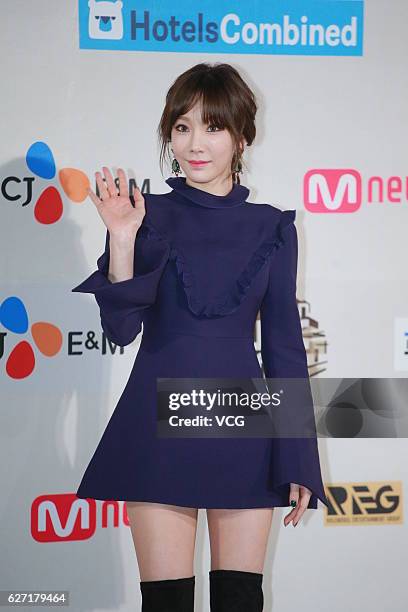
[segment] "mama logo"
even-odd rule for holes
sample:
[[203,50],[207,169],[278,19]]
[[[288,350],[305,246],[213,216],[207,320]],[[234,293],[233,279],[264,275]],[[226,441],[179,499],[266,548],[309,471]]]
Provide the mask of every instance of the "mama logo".
[[[7,357],[6,366],[6,371],[9,376],[14,379],[22,379],[28,377],[33,371],[35,367],[35,354],[31,342],[24,339],[18,342]],[[0,304],[0,324],[5,328],[14,334],[26,334],[29,328],[29,321],[27,312],[22,300],[15,296],[10,296]],[[54,325],[48,322],[39,321],[31,324],[30,328],[32,341],[39,351],[45,356],[50,357],[54,356],[61,350],[63,339],[60,329]],[[7,334],[0,331],[0,360],[3,356],[4,352],[4,339]]]

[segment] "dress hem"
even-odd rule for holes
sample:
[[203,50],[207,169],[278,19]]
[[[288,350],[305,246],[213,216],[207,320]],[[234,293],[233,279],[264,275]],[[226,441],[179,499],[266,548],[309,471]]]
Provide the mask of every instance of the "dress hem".
[[[163,498],[147,495],[148,496],[138,495],[136,499],[135,497],[124,499],[117,497],[119,496],[110,497],[102,495],[88,495],[76,493],[76,496],[81,499],[92,499],[100,501],[113,501],[154,503],[201,509],[248,509],[263,508],[286,507],[291,507],[290,502],[281,500],[276,502],[267,501],[256,503],[251,502],[247,503],[235,503],[228,502],[224,505],[202,504],[193,504],[189,503],[185,500],[180,501],[175,499]],[[315,510],[318,509],[317,503],[309,506],[305,509]]]

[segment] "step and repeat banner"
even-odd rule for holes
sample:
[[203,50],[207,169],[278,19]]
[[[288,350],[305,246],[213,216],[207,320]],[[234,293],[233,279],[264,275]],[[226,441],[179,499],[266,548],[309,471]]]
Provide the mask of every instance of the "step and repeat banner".
[[[406,160],[408,85],[406,66],[408,4],[403,0],[309,0],[232,3],[224,1],[180,2],[70,0],[65,2],[16,0],[4,7],[1,49],[3,64],[0,220],[1,241],[0,352],[0,452],[1,468],[0,527],[2,556],[0,578],[4,610],[16,607],[8,593],[54,593],[53,605],[69,605],[71,610],[134,610],[140,607],[139,574],[124,501],[78,500],[76,489],[127,381],[142,337],[123,348],[111,344],[102,332],[98,308],[93,296],[70,291],[94,270],[105,243],[105,228],[85,190],[90,184],[95,191],[94,173],[105,165],[114,173],[121,166],[143,192],[166,193],[170,166],[160,173],[157,128],[168,89],[178,75],[201,61],[233,64],[254,91],[259,105],[256,142],[244,152],[245,171],[240,180],[250,189],[249,201],[295,210],[299,244],[297,296],[311,376],[357,380],[363,392],[358,424],[352,420],[356,404],[350,395],[340,397],[349,417],[349,436],[334,435],[329,422],[318,441],[324,482],[330,506],[307,511],[297,530],[282,527],[289,508],[275,508],[264,573],[265,610],[361,610],[405,610],[408,600],[404,569],[408,563],[407,530],[403,494],[408,478],[407,439],[401,436],[361,436],[366,416],[397,405],[404,416],[408,397],[398,382],[408,376],[408,280],[407,275],[408,184]],[[208,579],[210,556],[205,511],[200,509],[196,553],[196,610],[209,610]],[[254,344],[262,366],[259,317],[255,326]],[[364,387],[367,378],[377,383]]]

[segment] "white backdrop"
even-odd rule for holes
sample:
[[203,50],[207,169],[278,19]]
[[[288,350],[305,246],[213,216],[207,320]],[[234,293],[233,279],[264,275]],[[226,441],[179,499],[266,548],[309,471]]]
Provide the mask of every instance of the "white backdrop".
[[[168,87],[180,73],[199,61],[227,61],[236,67],[254,90],[259,102],[256,142],[245,152],[248,171],[240,180],[251,189],[250,201],[297,209],[296,223],[299,237],[298,293],[312,375],[331,377],[407,377],[408,292],[406,254],[408,197],[406,163],[408,80],[406,65],[408,4],[403,0],[369,0],[365,2],[363,52],[355,56],[308,53],[215,53],[144,50],[86,49],[79,46],[78,2],[66,2],[14,0],[3,8],[2,53],[1,248],[0,344],[1,386],[0,433],[1,484],[0,509],[1,562],[0,590],[70,590],[71,610],[136,610],[140,604],[139,577],[130,530],[122,515],[124,503],[112,504],[105,517],[102,501],[90,507],[91,524],[88,530],[72,496],[128,378],[141,339],[115,354],[104,352],[97,305],[92,297],[70,293],[72,288],[93,271],[104,246],[105,229],[89,198],[81,202],[83,183],[105,164],[114,171],[120,166],[142,186],[148,179],[152,193],[169,191],[159,170],[156,131]],[[276,508],[264,574],[265,610],[288,612],[293,609],[344,611],[406,609],[407,526],[403,514],[403,490],[408,478],[406,439],[318,439],[323,473],[330,500],[330,487],[345,486],[349,501],[328,516],[324,507],[306,513],[297,530],[282,526],[287,509]],[[333,169],[356,171],[362,186],[361,205],[354,213],[315,213],[307,205],[307,174],[318,168],[324,177]],[[197,611],[208,610],[209,545],[204,510],[200,510],[195,567]],[[366,485],[373,496],[387,483],[399,500],[394,513],[368,511],[374,504],[357,504],[369,523],[358,523],[351,500],[354,485]],[[35,160],[37,142],[46,143],[55,161],[56,175],[48,178]],[[380,202],[376,188],[370,202],[369,183],[374,176],[385,188]],[[45,531],[40,531],[41,516],[45,516]],[[258,3],[245,3],[248,11]],[[24,307],[29,319],[24,326]]]

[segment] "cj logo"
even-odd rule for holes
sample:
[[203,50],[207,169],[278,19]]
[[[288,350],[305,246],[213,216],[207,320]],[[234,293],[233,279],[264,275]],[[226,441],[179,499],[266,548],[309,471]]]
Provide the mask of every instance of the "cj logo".
[[[35,354],[33,349],[31,343],[26,340],[21,340],[14,347],[8,357],[6,363],[6,371],[9,377],[17,380],[28,377],[33,371],[35,367]],[[61,349],[63,341],[63,336],[59,328],[49,322],[39,321],[31,324],[31,333],[33,342],[41,353],[45,356],[51,357],[56,355]],[[0,305],[0,324],[13,333],[20,334],[24,334],[28,331],[29,321],[26,309],[22,301],[17,296],[12,296],[5,299]],[[0,331],[0,360],[3,356],[4,352],[4,339],[6,334]]]
[[122,8],[123,4],[121,0],[115,2],[88,0],[89,10],[88,33],[90,39],[100,39],[119,40],[123,38],[123,21]]
[[[34,206],[34,216],[37,222],[46,225],[54,224],[61,219],[63,212],[63,203],[60,191],[55,185],[48,185],[40,194]],[[51,150],[45,142],[36,141],[29,148],[26,154],[26,163],[29,170],[39,178],[47,180],[54,179],[56,172],[55,160]],[[87,176],[83,171],[75,168],[65,167],[58,171],[59,182],[62,189],[71,201],[77,203],[83,203],[87,196],[87,188],[91,185]],[[22,178],[15,176],[6,176],[1,183],[1,193],[4,199],[11,202],[20,202],[23,207],[31,203],[32,199],[33,185],[36,179],[31,176]]]
[[354,212],[360,208],[362,197],[361,175],[357,171],[350,169],[314,169],[305,174],[303,188],[303,196],[306,209],[315,213],[349,213]]

